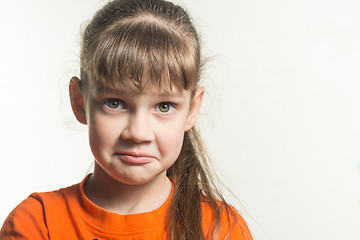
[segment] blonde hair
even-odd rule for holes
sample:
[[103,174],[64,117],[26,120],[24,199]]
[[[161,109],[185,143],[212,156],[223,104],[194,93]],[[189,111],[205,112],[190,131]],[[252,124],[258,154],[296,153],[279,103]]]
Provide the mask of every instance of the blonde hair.
[[[81,56],[81,79],[83,91],[86,93],[89,81],[94,81],[98,87],[116,83],[123,84],[130,88],[135,88],[141,91],[149,80],[161,88],[163,81],[169,81],[170,86],[174,85],[188,89],[195,90],[199,82],[202,68],[199,37],[187,13],[180,7],[164,0],[114,0],[105,5],[102,9],[98,11],[83,33]],[[176,162],[167,171],[167,175],[174,180],[174,194],[167,213],[166,227],[168,239],[176,240],[185,239],[215,239],[219,231],[220,223],[220,209],[224,209],[230,224],[230,217],[236,218],[235,213],[222,196],[213,181],[213,176],[209,168],[207,155],[199,134],[194,127],[185,133],[182,149]],[[208,203],[213,211],[213,219],[211,227],[205,233],[202,227],[202,218],[201,205],[202,201]],[[145,70],[150,78],[143,80]]]

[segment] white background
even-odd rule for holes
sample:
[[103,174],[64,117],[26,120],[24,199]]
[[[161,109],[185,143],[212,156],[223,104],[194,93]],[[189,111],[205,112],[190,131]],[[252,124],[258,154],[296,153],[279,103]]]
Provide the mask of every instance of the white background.
[[[244,214],[256,240],[360,239],[360,81],[360,2],[356,0],[337,1],[333,0],[251,0],[184,0],[179,2],[189,10],[202,37],[204,55],[213,57],[204,74],[204,84],[208,91],[206,102],[199,121],[200,128],[221,176],[241,201],[234,203]],[[88,145],[86,128],[78,125],[72,115],[67,96],[67,85],[71,75],[77,75],[79,66],[80,26],[106,1],[96,0],[46,0],[20,1],[2,0],[0,10],[0,97],[1,185],[0,218],[1,223],[16,205],[34,191],[54,190],[81,181],[90,167],[92,159]]]

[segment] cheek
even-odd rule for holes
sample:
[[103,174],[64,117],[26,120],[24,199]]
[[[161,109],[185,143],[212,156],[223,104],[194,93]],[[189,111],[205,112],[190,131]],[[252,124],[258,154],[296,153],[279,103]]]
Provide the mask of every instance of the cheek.
[[99,154],[101,149],[113,149],[118,139],[118,131],[119,130],[115,129],[120,127],[120,124],[114,124],[112,120],[108,118],[106,118],[99,116],[91,116],[90,120],[88,124],[89,132],[89,136],[90,146],[92,151],[95,156]]
[[167,161],[172,165],[177,159],[180,153],[182,146],[184,133],[176,135],[172,134],[170,134],[167,138],[163,138],[163,142],[160,144],[159,148],[160,152],[163,157],[165,161]]
[[184,132],[184,123],[179,123],[181,124],[168,124],[160,126],[161,130],[162,131],[158,131],[157,141],[158,143],[158,147],[162,156],[167,158],[170,161],[175,161],[177,158],[181,150],[183,142]]

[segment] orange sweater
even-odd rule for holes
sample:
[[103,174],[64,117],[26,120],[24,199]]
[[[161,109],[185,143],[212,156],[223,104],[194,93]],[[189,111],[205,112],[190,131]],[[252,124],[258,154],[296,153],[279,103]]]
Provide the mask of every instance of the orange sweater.
[[[44,239],[58,240],[62,239],[103,240],[107,239],[110,240],[120,239],[125,240],[144,239],[148,240],[155,239],[165,239],[165,216],[172,194],[160,208],[150,212],[128,215],[120,215],[105,210],[92,203],[86,196],[84,192],[84,184],[87,178],[87,176],[81,183],[65,188],[56,191],[43,193],[36,193],[32,194],[15,208],[9,215],[5,221],[0,231],[0,240],[25,239],[39,240]],[[232,239],[251,240],[252,238],[244,220],[239,216],[240,222],[235,228],[232,235]],[[203,207],[203,225],[204,229],[209,229],[208,225],[211,217],[211,210],[204,202]],[[221,232],[226,234],[225,226]]]

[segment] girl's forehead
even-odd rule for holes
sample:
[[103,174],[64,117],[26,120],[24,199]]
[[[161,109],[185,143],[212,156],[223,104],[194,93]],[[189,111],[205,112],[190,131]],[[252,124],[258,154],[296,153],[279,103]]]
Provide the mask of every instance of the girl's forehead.
[[185,76],[179,76],[175,77],[170,74],[169,70],[165,70],[153,69],[146,65],[143,69],[138,69],[135,71],[125,70],[125,72],[117,72],[113,73],[113,71],[105,77],[106,76],[96,76],[96,74],[89,74],[93,76],[89,78],[89,81],[92,86],[98,89],[106,88],[107,89],[120,89],[129,91],[140,92],[152,90],[153,91],[165,93],[171,93],[175,91],[180,91],[183,89],[185,90],[192,87],[190,86],[194,84],[187,84],[185,80]]
[[141,89],[138,88],[133,85],[126,84],[119,82],[114,81],[114,82],[107,84],[103,84],[100,86],[94,84],[90,90],[97,94],[102,93],[111,93],[120,94],[125,95],[123,94],[129,95],[133,94],[137,95],[142,94],[151,94],[165,96],[181,96],[186,95],[187,92],[190,92],[190,90],[186,90],[185,88],[171,84],[169,81],[163,81],[158,84],[151,81],[147,81]]

